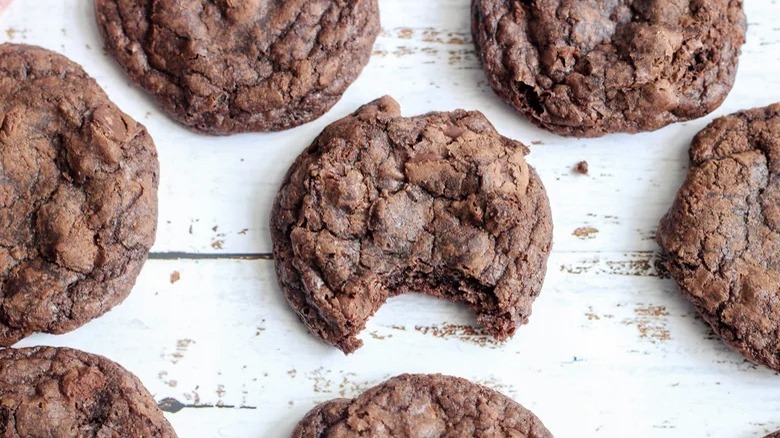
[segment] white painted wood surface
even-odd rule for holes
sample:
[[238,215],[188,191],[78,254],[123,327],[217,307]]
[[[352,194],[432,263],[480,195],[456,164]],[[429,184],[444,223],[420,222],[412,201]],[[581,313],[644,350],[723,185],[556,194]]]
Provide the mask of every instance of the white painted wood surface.
[[[282,133],[213,138],[192,134],[168,119],[102,52],[90,0],[16,0],[0,19],[0,41],[37,44],[63,53],[83,65],[123,109],[150,128],[159,149],[162,171],[159,232],[154,252],[129,299],[107,315],[65,336],[34,335],[18,345],[65,345],[109,356],[137,374],[158,400],[174,399],[186,407],[167,415],[181,437],[284,437],[314,404],[339,396],[350,397],[390,376],[405,372],[440,372],[466,377],[499,389],[536,412],[557,437],[759,437],[780,427],[780,376],[744,361],[719,341],[678,294],[673,283],[656,273],[654,230],[685,174],[690,137],[715,116],[780,100],[780,8],[775,0],[747,0],[746,9],[750,25],[736,86],[724,105],[714,115],[647,134],[580,140],[557,137],[532,127],[495,97],[487,85],[474,54],[469,31],[468,0],[380,0],[384,30],[368,68],[332,111],[316,122]],[[289,164],[324,126],[383,93],[396,97],[407,115],[459,107],[482,110],[503,133],[531,145],[530,162],[537,168],[547,187],[554,212],[555,238],[546,283],[530,321],[512,340],[500,346],[471,328],[474,316],[461,307],[418,295],[394,298],[370,321],[364,333],[365,346],[349,357],[312,339],[288,308],[275,282],[267,218],[274,192]],[[571,168],[581,159],[590,162],[590,176],[576,175]],[[582,228],[593,228],[587,237],[574,231]]]

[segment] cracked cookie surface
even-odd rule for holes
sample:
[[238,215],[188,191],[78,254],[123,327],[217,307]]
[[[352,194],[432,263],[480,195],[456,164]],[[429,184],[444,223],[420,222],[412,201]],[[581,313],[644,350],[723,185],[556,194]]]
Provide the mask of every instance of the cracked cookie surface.
[[740,0],[540,0],[530,1],[502,0],[472,0],[472,30],[477,50],[490,83],[497,94],[538,126],[561,135],[584,137],[594,137],[615,132],[633,133],[658,129],[669,124],[704,116],[719,106],[733,86],[741,47],[745,39],[746,21]]
[[385,97],[364,106],[351,115],[328,126],[291,166],[273,205],[271,229],[278,281],[289,303],[314,335],[348,353],[363,345],[356,337],[368,319],[390,297],[409,292],[423,293],[468,305],[476,311],[478,322],[499,341],[507,338],[530,317],[532,303],[541,289],[551,245],[552,223],[547,195],[537,173],[524,161],[529,149],[518,142],[499,135],[482,113],[459,110],[404,118],[395,100]]
[[553,438],[551,434],[534,414],[509,398],[493,390],[461,378],[439,375],[400,375],[370,389],[353,400],[339,399],[321,404],[307,414],[292,433],[293,438],[342,437],[436,437],[501,436],[520,438]]
[[0,352],[0,434],[5,437],[127,437],[176,438],[175,433],[152,397],[136,376],[117,364],[103,357],[68,348],[37,347],[18,349],[5,349]]
[[7,346],[33,332],[63,333],[74,329],[109,310],[128,295],[154,241],[157,218],[158,161],[154,143],[144,128],[118,109],[81,67],[61,55],[38,47],[3,44],[0,49],[0,217],[0,345]]
[[194,130],[211,134],[225,134],[253,131],[273,131],[291,128],[320,117],[338,101],[346,89],[358,76],[370,57],[374,41],[380,30],[378,0],[95,0],[98,23],[108,51],[125,69],[132,80],[150,92],[171,116]]
[[780,371],[780,103],[768,107],[750,110],[716,119],[695,137],[690,148],[691,169],[670,210],[660,222],[657,239],[669,257],[669,269],[683,293],[697,308],[701,314],[726,343],[750,360]]

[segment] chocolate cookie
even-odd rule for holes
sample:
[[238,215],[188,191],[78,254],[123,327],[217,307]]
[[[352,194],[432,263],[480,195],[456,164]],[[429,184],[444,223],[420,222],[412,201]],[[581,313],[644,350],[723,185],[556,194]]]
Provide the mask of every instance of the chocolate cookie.
[[715,120],[695,137],[690,148],[691,169],[671,208],[661,221],[657,237],[660,244],[668,254],[670,271],[683,293],[697,308],[703,317],[729,345],[750,360],[780,371],[780,103],[768,107],[741,112]]
[[19,349],[5,349],[0,351],[0,434],[10,437],[139,437],[160,438],[177,436],[150,394],[132,373],[104,357],[66,348],[38,347]]
[[293,438],[376,436],[414,437],[455,436],[459,437],[496,436],[523,438],[553,438],[551,434],[534,414],[509,398],[493,390],[460,378],[440,375],[401,375],[368,390],[353,400],[337,399],[317,406],[299,423],[292,434]]
[[745,41],[746,21],[740,0],[545,0],[527,1],[505,0],[472,0],[472,29],[477,50],[490,83],[497,94],[538,126],[564,136],[593,137],[615,132],[651,131],[672,123],[700,117],[712,111],[721,104],[734,83],[741,46]]
[[2,44],[0,50],[0,221],[0,345],[7,346],[35,331],[62,333],[75,329],[112,308],[128,295],[154,241],[157,216],[158,161],[154,144],[144,127],[119,110],[81,67],[58,54],[32,46]]
[[537,173],[525,163],[526,146],[500,135],[480,112],[455,111],[403,118],[397,103],[388,96],[361,107],[357,112],[331,125],[296,160],[286,176],[272,209],[271,228],[278,281],[289,302],[314,335],[348,353],[363,345],[356,337],[367,320],[389,297],[409,292],[418,292],[470,305],[477,313],[479,322],[497,339],[504,340],[529,318],[533,301],[541,289],[551,245],[552,227],[548,198]]
[[284,1],[236,0],[95,0],[98,24],[106,42],[107,51],[123,66],[133,81],[147,89],[171,116],[194,130],[211,134],[226,134],[251,131],[271,131],[291,128],[320,117],[335,104],[367,63],[380,28],[377,0],[290,0]]
[[766,438],[780,438],[780,431],[776,431],[776,432],[770,434],[765,437]]

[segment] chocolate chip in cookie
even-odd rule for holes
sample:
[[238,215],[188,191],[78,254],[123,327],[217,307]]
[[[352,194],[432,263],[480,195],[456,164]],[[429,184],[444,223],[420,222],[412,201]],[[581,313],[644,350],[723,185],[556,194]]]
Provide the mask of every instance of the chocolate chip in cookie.
[[145,128],[115,106],[91,77],[78,65],[58,54],[41,48],[23,45],[2,44],[0,50],[0,210],[0,345],[8,346],[33,332],[63,333],[72,330],[101,315],[125,299],[129,293],[155,239],[157,216],[157,192],[159,168],[155,146]]
[[538,126],[564,136],[593,137],[616,132],[632,133],[655,130],[672,123],[705,116],[719,106],[733,86],[741,47],[745,40],[746,23],[741,0],[548,0],[522,1],[512,0],[472,0],[472,29],[477,50],[490,83],[497,94]]
[[518,326],[527,322],[533,301],[540,292],[551,247],[552,223],[547,195],[537,173],[524,161],[528,150],[523,144],[500,135],[481,113],[460,110],[402,118],[398,104],[388,96],[361,107],[357,112],[328,126],[292,165],[276,198],[271,216],[271,229],[278,281],[289,303],[314,335],[348,353],[363,345],[356,337],[367,321],[388,298],[408,292],[418,292],[469,305],[487,331],[501,341],[511,336]]
[[254,131],[273,131],[291,128],[320,117],[334,105],[367,63],[380,28],[377,0],[289,0],[283,1],[237,0],[94,0],[99,28],[104,37],[108,53],[116,59],[134,82],[145,88],[172,117],[194,130],[210,134],[226,134]]
[[690,148],[691,168],[669,211],[660,222],[657,239],[668,256],[668,268],[683,294],[693,303],[704,318],[727,344],[750,360],[780,371],[780,103],[771,106],[742,112],[716,119],[695,137]]
[[493,390],[461,378],[439,375],[400,375],[372,388],[352,400],[338,399],[318,405],[299,423],[292,434],[293,438],[374,436],[437,437],[441,436],[456,437],[496,436],[522,438],[552,438],[552,435],[535,415],[513,400]]

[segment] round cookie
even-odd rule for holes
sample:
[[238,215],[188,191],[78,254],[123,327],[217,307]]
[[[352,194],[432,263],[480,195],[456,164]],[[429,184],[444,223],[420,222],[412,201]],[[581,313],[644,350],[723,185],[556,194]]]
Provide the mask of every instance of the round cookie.
[[103,357],[68,348],[38,347],[19,349],[5,349],[0,351],[0,431],[19,437],[128,437],[175,438],[175,433],[152,397],[136,376],[117,364]]
[[614,132],[633,133],[658,129],[671,123],[697,118],[709,113],[721,104],[734,83],[741,46],[745,41],[746,21],[740,0],[539,0],[531,2],[511,0],[472,0],[472,30],[477,51],[491,85],[500,98],[513,106],[535,124],[560,135],[583,137],[595,137]]
[[487,331],[501,341],[507,338],[530,317],[532,303],[541,289],[551,246],[552,224],[548,198],[537,173],[525,163],[526,146],[500,135],[480,112],[455,111],[403,118],[397,103],[388,96],[363,106],[351,115],[328,126],[292,165],[276,198],[271,217],[271,229],[278,281],[289,303],[314,335],[348,353],[363,345],[356,336],[387,298],[408,292],[418,292],[470,305]]
[[144,127],[119,110],[80,66],[60,55],[38,47],[4,44],[0,48],[0,217],[0,345],[8,346],[33,332],[63,333],[75,329],[112,308],[128,295],[155,239],[157,212],[158,161],[154,144]]
[[717,119],[695,136],[690,149],[691,166],[686,179],[669,211],[660,222],[657,240],[668,255],[668,267],[682,292],[726,343],[750,360],[780,371],[780,103],[768,107],[750,110]]
[[225,134],[289,129],[320,117],[334,105],[367,63],[380,28],[377,0],[289,0],[285,1],[235,0],[94,0],[98,23],[108,51],[127,72],[132,80],[150,92],[172,117],[194,130],[209,134]]
[[439,375],[400,375],[372,388],[353,400],[337,399],[317,406],[299,423],[292,434],[293,438],[329,437],[333,438],[363,436],[406,436],[411,437],[434,436],[502,436],[520,438],[552,438],[552,435],[535,415],[511,399],[493,390],[461,378]]

